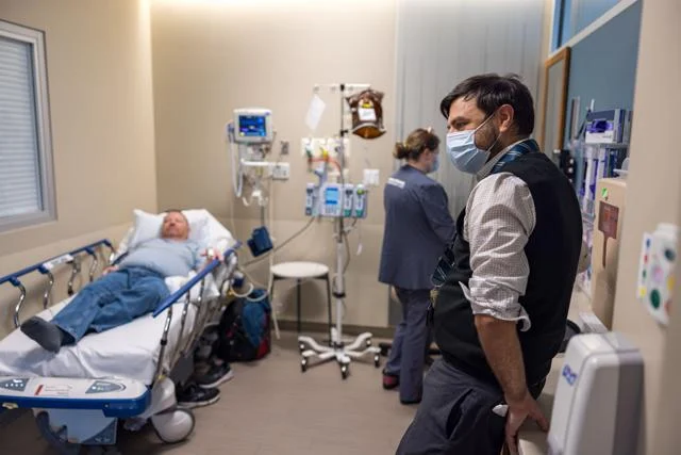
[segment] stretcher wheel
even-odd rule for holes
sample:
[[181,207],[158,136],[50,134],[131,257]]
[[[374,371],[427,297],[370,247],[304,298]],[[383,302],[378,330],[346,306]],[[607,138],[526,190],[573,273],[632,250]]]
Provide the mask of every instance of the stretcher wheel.
[[188,438],[193,431],[195,426],[195,420],[194,416],[190,410],[180,408],[177,408],[154,415],[151,418],[152,425],[159,439],[165,443],[172,444],[183,441]]

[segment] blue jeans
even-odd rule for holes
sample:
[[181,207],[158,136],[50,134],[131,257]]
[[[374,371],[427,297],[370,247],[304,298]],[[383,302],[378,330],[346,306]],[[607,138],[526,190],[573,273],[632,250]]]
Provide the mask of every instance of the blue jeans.
[[73,338],[73,342],[77,342],[90,331],[102,332],[130,322],[136,318],[153,311],[165,298],[169,296],[169,292],[163,277],[157,273],[142,267],[131,267],[105,275],[82,289],[73,300],[55,316],[51,322],[64,331]]
[[399,375],[399,384],[400,399],[405,402],[415,402],[421,400],[425,359],[427,354],[427,349],[430,342],[430,331],[427,325],[427,314],[430,301],[430,290],[406,290],[396,287],[396,292],[402,306],[402,320],[396,329],[385,372],[392,375]]

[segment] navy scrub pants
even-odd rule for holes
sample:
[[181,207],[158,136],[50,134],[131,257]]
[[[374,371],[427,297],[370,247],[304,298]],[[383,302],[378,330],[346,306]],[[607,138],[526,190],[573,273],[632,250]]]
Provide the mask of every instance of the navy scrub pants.
[[427,316],[430,299],[430,290],[407,290],[396,288],[397,296],[402,306],[402,321],[397,326],[385,371],[386,374],[399,376],[399,386],[400,400],[404,403],[416,403],[421,401],[422,395],[424,367],[427,349],[430,342],[430,330],[427,324]]

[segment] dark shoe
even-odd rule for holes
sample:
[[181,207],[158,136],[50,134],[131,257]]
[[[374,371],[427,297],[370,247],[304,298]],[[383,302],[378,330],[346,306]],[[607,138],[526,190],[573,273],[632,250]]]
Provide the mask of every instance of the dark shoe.
[[222,363],[221,365],[213,364],[207,372],[195,378],[196,382],[199,387],[206,389],[214,388],[232,379],[235,376],[228,363]]
[[192,383],[184,388],[184,389],[177,392],[177,396],[178,406],[189,409],[206,406],[216,403],[220,397],[220,392],[218,388],[206,389],[200,387],[196,384]]
[[401,399],[400,401],[402,405],[416,405],[420,404],[421,400],[422,399],[412,400],[403,400]]
[[383,388],[386,390],[393,390],[399,387],[399,376],[394,374],[390,374],[383,371],[383,378],[382,382],[383,384]]
[[57,326],[39,317],[35,316],[25,322],[20,326],[20,330],[28,337],[32,339],[42,347],[50,352],[57,353],[60,349],[64,342],[64,332]]

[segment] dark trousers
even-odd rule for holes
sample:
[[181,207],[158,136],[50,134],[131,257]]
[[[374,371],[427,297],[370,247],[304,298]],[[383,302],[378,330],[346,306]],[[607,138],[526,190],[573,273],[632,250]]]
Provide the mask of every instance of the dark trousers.
[[407,290],[396,288],[396,292],[402,307],[402,320],[396,329],[385,371],[388,374],[399,376],[399,389],[401,401],[411,403],[420,401],[422,396],[423,376],[427,348],[431,341],[430,330],[427,325],[427,319],[430,291],[426,290]]
[[[418,409],[415,418],[403,437],[397,451],[397,455],[500,455],[504,441],[505,418],[493,413],[493,408],[503,402],[503,393],[498,387],[479,380],[461,371],[442,359],[437,359],[431,367],[425,379],[423,400]],[[531,389],[532,395],[537,397],[544,383]]]

